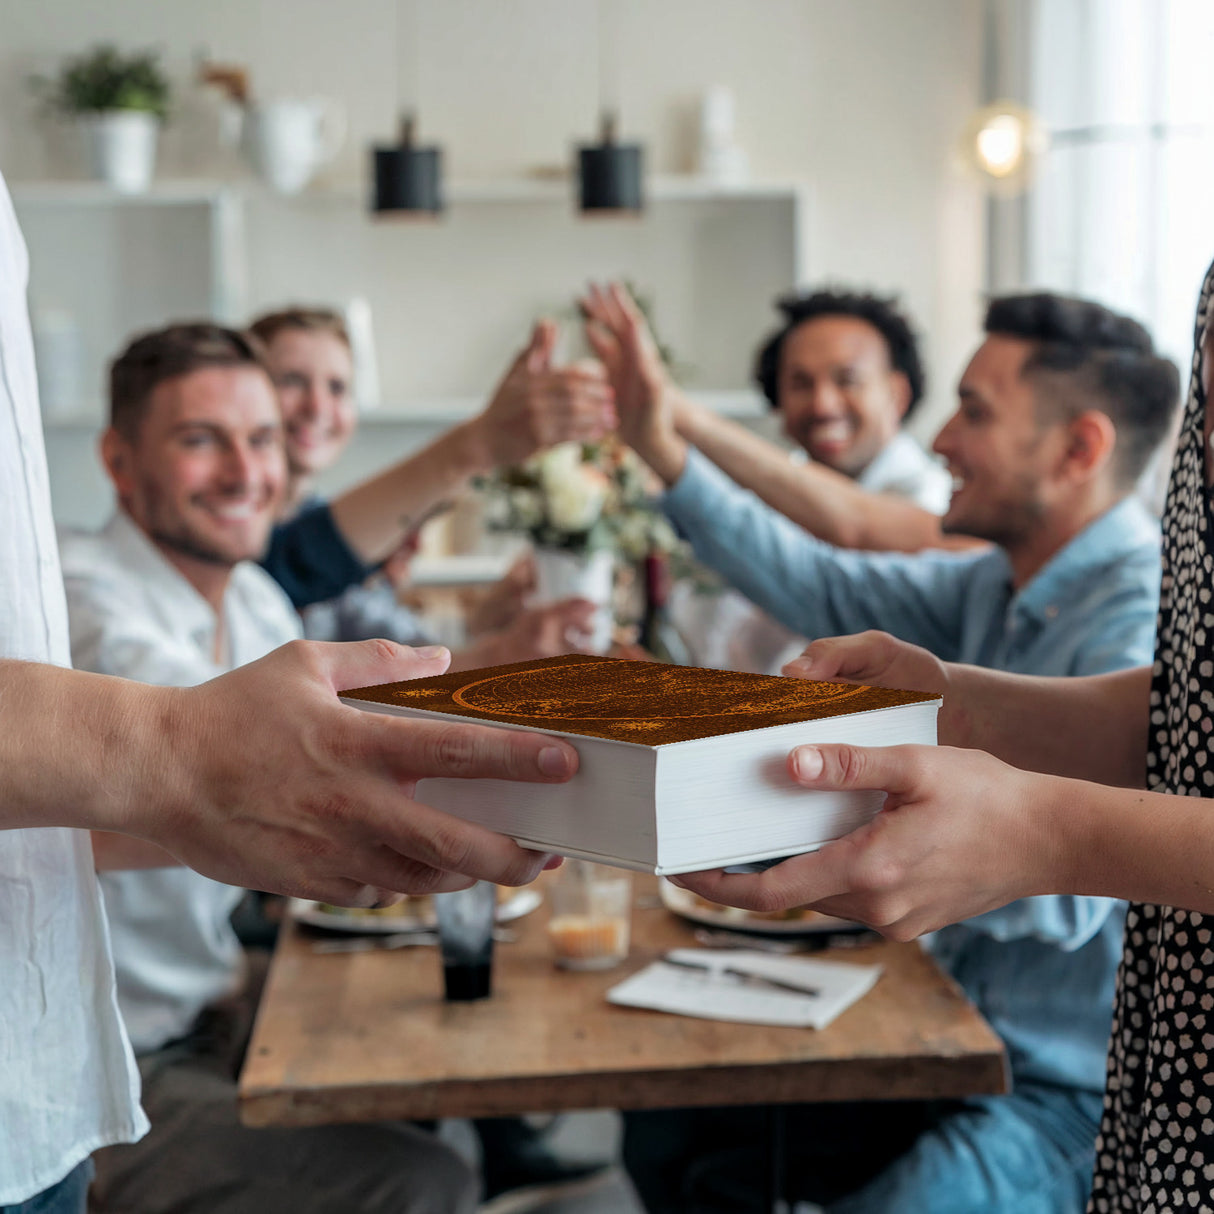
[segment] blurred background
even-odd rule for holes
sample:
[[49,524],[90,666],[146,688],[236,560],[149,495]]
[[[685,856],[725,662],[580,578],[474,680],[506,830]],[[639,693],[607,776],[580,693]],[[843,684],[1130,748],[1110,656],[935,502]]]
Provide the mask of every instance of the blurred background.
[[[899,294],[922,330],[929,359],[929,399],[911,427],[926,442],[951,411],[954,381],[975,344],[987,294],[1038,286],[1088,295],[1144,320],[1165,350],[1187,365],[1196,288],[1214,250],[1214,6],[1206,0],[432,0],[108,0],[0,0],[0,157],[31,252],[31,312],[40,361],[54,504],[61,522],[97,525],[111,501],[94,450],[103,414],[104,364],[135,329],[207,314],[240,324],[259,309],[297,301],[353,308],[366,419],[353,451],[323,488],[344,486],[478,408],[535,317],[552,314],[567,323],[566,358],[581,354],[571,302],[588,280],[625,277],[642,298],[685,386],[717,407],[762,427],[767,420],[749,381],[752,352],[773,323],[776,295],[828,281]],[[150,183],[97,180],[96,133],[48,100],[67,63],[100,44],[150,54],[171,91]],[[418,141],[442,147],[445,208],[439,216],[373,217],[369,176],[372,146],[395,144],[402,110],[416,114]],[[638,212],[582,215],[572,168],[577,145],[597,142],[602,111],[617,115],[619,140],[644,147],[644,207]]]

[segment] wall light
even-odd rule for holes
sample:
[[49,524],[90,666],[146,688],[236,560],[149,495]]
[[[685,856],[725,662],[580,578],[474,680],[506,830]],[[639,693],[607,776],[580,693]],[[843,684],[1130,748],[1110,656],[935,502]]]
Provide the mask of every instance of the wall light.
[[996,192],[1015,193],[1030,181],[1037,162],[1047,145],[1048,138],[1042,124],[1031,111],[1010,101],[998,101],[984,107],[976,112],[967,124],[961,140],[961,155],[968,167],[982,178]]

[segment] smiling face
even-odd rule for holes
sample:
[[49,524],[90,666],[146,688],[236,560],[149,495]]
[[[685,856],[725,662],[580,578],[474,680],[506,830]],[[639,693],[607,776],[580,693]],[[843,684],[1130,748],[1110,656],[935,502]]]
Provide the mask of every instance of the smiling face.
[[897,432],[910,401],[910,386],[905,376],[891,367],[888,345],[879,331],[860,317],[828,315],[806,320],[786,335],[781,349],[777,382],[777,397],[786,435],[805,449],[815,461],[853,477],[860,475]]
[[124,509],[167,558],[208,598],[211,581],[218,573],[224,577],[238,561],[258,558],[264,551],[285,490],[286,470],[280,416],[273,386],[264,371],[253,365],[204,368],[160,383],[151,393],[134,438],[127,438],[110,428],[103,441],[103,456]]
[[280,398],[290,472],[293,477],[313,477],[330,467],[341,454],[355,430],[357,419],[352,389],[352,358],[348,346],[336,335],[328,331],[282,328],[268,344],[266,354]]
[[1022,376],[1023,365],[1033,349],[1031,342],[1009,337],[991,336],[983,343],[964,372],[959,385],[960,406],[938,435],[932,448],[945,459],[954,478],[953,496],[941,525],[946,533],[969,535],[994,542],[1011,551],[1034,538],[1049,513],[1054,470],[1058,468],[1066,450],[1069,432],[1064,422],[1039,422],[1033,381]]

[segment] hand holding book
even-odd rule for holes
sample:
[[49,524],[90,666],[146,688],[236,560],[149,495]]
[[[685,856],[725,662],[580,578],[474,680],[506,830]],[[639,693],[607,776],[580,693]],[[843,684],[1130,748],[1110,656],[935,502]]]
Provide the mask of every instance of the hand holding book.
[[887,794],[884,807],[870,822],[810,853],[794,857],[760,873],[704,872],[669,878],[679,885],[712,901],[767,912],[800,905],[870,925],[892,939],[907,940],[1044,890],[1066,888],[1063,875],[1049,873],[1051,856],[1040,840],[1049,837],[1049,821],[1034,823],[1035,807],[1049,802],[1043,790],[1050,777],[1021,771],[979,751],[917,746],[872,747],[824,745],[796,747],[789,756],[789,773],[800,786],[820,791],[881,790]]

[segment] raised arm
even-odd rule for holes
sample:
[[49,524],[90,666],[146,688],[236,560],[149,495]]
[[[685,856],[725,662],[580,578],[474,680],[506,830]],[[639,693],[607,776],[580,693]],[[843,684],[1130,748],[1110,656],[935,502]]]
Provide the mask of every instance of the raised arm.
[[368,905],[384,899],[384,892],[422,893],[461,887],[477,877],[511,885],[531,881],[548,859],[491,832],[462,822],[413,799],[417,779],[438,775],[561,782],[576,770],[577,753],[562,741],[536,734],[407,720],[362,712],[339,703],[341,689],[441,673],[450,657],[444,649],[412,651],[384,642],[337,645],[297,642],[219,679],[187,689],[156,687],[34,663],[0,660],[0,828],[65,826],[129,834],[165,849],[178,860],[222,882],[351,905]]
[[969,537],[944,535],[939,516],[896,494],[871,492],[858,486],[850,477],[819,464],[794,464],[783,450],[739,424],[716,413],[672,387],[672,406],[676,431],[737,482],[756,493],[766,503],[815,536],[839,547],[866,550],[917,552],[927,548],[970,548],[977,542]]
[[501,465],[521,462],[537,451],[563,441],[597,439],[615,427],[612,390],[600,368],[588,365],[554,367],[551,360],[558,330],[550,321],[538,323],[527,346],[517,355],[482,413],[450,429],[413,455],[333,499],[330,512],[340,534],[360,560],[369,565],[386,558],[439,502],[463,488],[471,478]]
[[668,376],[643,316],[623,286],[614,284],[592,287],[580,303],[587,320],[587,337],[607,370],[618,401],[623,435],[669,485],[675,482],[683,467],[686,443],[690,443],[740,485],[816,537],[842,548],[915,552],[927,548],[970,548],[976,542],[967,537],[945,537],[938,516],[896,495],[867,492],[842,473],[816,465],[795,465],[781,448],[690,399]]

